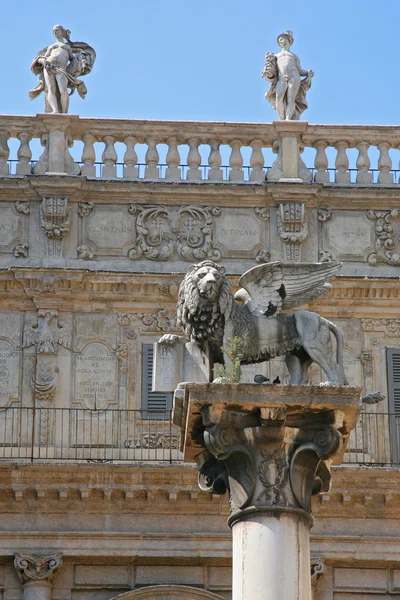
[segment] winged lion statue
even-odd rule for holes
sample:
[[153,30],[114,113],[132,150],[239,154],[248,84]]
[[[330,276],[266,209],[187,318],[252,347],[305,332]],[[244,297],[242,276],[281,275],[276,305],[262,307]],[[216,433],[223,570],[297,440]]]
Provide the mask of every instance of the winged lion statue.
[[[343,364],[343,340],[341,332],[335,324],[316,313],[301,309],[294,312],[285,312],[310,302],[330,289],[329,279],[338,273],[341,267],[340,262],[318,263],[295,263],[273,262],[256,266],[242,275],[239,281],[240,289],[233,295],[223,266],[208,259],[189,267],[178,292],[177,325],[184,331],[185,337],[166,333],[160,340],[160,344],[171,345],[189,340],[193,342],[203,351],[208,347],[212,362],[228,363],[222,351],[230,338],[239,337],[243,340],[242,364],[251,364],[265,361],[284,355],[292,384],[309,384],[308,370],[312,362],[318,364],[326,374],[329,385],[347,385]],[[331,334],[336,338],[336,356],[333,356]]]

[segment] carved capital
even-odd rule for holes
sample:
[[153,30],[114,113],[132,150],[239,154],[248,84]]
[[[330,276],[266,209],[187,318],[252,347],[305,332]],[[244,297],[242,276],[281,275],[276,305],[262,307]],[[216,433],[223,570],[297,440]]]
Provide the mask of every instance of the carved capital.
[[232,409],[220,409],[214,406],[204,406],[201,411],[204,430],[202,434],[204,452],[196,457],[199,469],[199,485],[202,490],[218,494],[229,492],[231,524],[250,511],[274,512],[291,511],[300,512],[311,523],[311,495],[330,491],[331,475],[328,460],[340,452],[343,442],[342,432],[343,421],[333,408],[317,412],[305,410],[298,412],[287,406],[270,405],[266,403],[253,412],[238,404]]
[[15,554],[14,565],[20,579],[23,584],[27,584],[40,581],[50,583],[55,575],[55,571],[62,565],[62,560],[60,555],[54,554],[46,556],[39,555]]

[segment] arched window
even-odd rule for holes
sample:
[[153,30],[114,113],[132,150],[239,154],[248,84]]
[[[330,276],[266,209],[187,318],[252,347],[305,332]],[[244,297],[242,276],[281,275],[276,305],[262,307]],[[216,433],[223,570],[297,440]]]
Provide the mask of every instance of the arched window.
[[154,585],[131,591],[118,595],[110,600],[225,600],[220,596],[201,589],[187,586],[173,585]]

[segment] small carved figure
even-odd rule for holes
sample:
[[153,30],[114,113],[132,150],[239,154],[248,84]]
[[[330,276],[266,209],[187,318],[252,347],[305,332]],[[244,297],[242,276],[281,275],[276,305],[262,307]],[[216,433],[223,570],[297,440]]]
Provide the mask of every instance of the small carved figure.
[[[227,347],[228,340],[236,336],[243,340],[243,357],[240,364],[252,364],[270,360],[275,357],[284,355],[291,378],[290,384],[308,384],[308,369],[312,362],[317,363],[327,375],[329,384],[338,385],[347,384],[343,366],[343,341],[341,333],[334,324],[315,313],[300,309],[293,313],[279,314],[283,310],[291,309],[309,302],[327,291],[331,286],[326,282],[341,269],[341,263],[290,263],[274,262],[257,266],[244,273],[239,282],[241,288],[233,297],[224,267],[209,260],[190,266],[179,290],[177,313],[177,324],[191,341],[195,342],[202,351],[208,345],[212,362],[227,363],[220,348]],[[167,334],[160,339],[161,344],[174,344],[186,339],[176,335]],[[331,332],[336,337],[336,360],[332,357]]]
[[[41,50],[32,62],[31,69],[34,74],[39,76],[38,84],[28,93],[31,100],[37,97],[41,92],[45,90],[45,112],[62,113],[68,113],[69,97],[77,89],[80,96],[84,99],[87,92],[85,83],[77,77],[90,73],[95,62],[96,54],[93,48],[84,42],[70,42],[70,31],[65,29],[60,25],[55,25],[52,30],[57,42]],[[71,90],[69,95],[68,88]]]
[[[299,120],[301,114],[308,106],[306,99],[306,92],[310,89],[312,80],[314,73],[312,70],[302,70],[298,56],[291,52],[290,48],[294,41],[293,33],[288,30],[278,36],[277,41],[282,50],[278,53],[267,52],[265,60],[265,64],[261,76],[271,83],[270,87],[265,95],[274,110],[277,110],[280,120]],[[304,76],[304,80],[300,78]]]

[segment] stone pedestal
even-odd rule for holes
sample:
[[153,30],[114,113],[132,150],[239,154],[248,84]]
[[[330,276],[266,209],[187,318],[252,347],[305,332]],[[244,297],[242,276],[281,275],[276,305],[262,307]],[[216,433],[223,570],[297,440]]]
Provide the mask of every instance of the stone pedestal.
[[332,461],[340,462],[349,433],[355,425],[359,409],[360,388],[242,384],[236,385],[200,384],[183,384],[175,391],[174,422],[182,427],[182,450],[186,461],[196,460],[199,470],[199,485],[202,490],[218,494],[229,493],[230,515],[228,522],[232,529],[233,539],[233,600],[311,600],[309,529],[313,523],[311,512],[311,496],[315,494],[329,491],[331,483],[330,465]]

